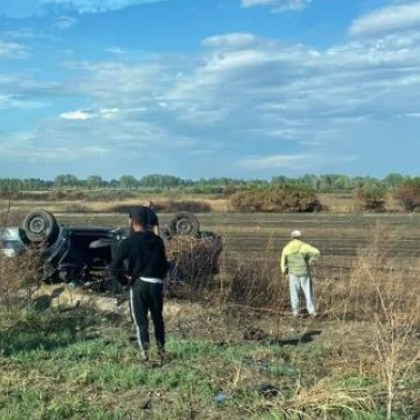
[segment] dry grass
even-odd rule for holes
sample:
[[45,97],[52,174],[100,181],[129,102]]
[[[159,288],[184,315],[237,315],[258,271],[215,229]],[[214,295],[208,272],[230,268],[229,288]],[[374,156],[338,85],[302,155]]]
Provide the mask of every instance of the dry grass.
[[[357,321],[306,321],[294,332],[289,331],[292,324],[283,316],[278,330],[272,317],[244,311],[219,311],[212,306],[203,307],[184,303],[177,309],[176,316],[168,319],[168,349],[171,359],[163,368],[144,367],[138,363],[135,347],[123,336],[124,330],[129,331],[129,326],[109,326],[103,315],[99,315],[95,325],[88,324],[86,328],[77,321],[77,332],[60,346],[54,342],[66,331],[64,314],[54,316],[55,330],[51,330],[51,322],[30,320],[24,328],[42,342],[37,346],[35,338],[28,336],[27,340],[32,346],[31,350],[16,352],[6,365],[8,381],[4,380],[2,390],[9,390],[7,406],[19,407],[20,395],[27,395],[25,410],[36,412],[46,403],[40,398],[29,401],[32,394],[41,390],[56,407],[66,408],[66,401],[72,401],[71,414],[78,419],[80,406],[94,418],[111,418],[113,411],[108,407],[130,407],[133,413],[119,418],[233,418],[311,419],[386,418],[388,380],[384,368],[390,355],[395,354],[383,348],[384,360],[378,357],[375,349],[378,343],[375,337],[376,326],[374,322],[361,324]],[[414,357],[407,353],[416,341],[408,337],[402,356],[392,365],[404,367],[393,378],[391,413],[397,418],[415,418],[416,390],[413,380],[416,374]],[[146,412],[136,409],[134,404],[127,405],[124,395],[131,394],[130,401],[144,394],[152,396],[152,409]],[[261,337],[254,340],[244,338],[246,332],[256,329],[261,324]],[[311,342],[305,342],[302,336],[318,328],[322,333]],[[258,390],[266,384],[279,391],[272,396],[263,394]],[[227,396],[226,403],[214,403],[214,397],[220,394]],[[7,350],[12,352],[13,337],[9,336]],[[380,340],[388,336],[386,330],[380,333]],[[99,407],[92,407],[92,401],[96,401]],[[50,342],[44,337],[50,333]],[[88,317],[83,313],[83,323]],[[49,346],[45,351],[39,346]]]
[[39,252],[35,249],[30,249],[25,253],[13,258],[8,257],[0,253],[0,303],[6,307],[8,311],[16,309],[15,307],[21,305],[23,295],[25,302],[30,302],[32,295],[32,287],[39,285],[40,275],[39,276],[41,264],[39,256]]
[[221,242],[215,238],[201,238],[199,239],[181,236],[172,238],[167,245],[167,255],[173,266],[169,291],[172,296],[183,297],[187,297],[191,300],[196,300],[200,298],[200,292],[207,291],[213,287],[212,280],[219,270],[218,257],[221,251]]
[[[154,201],[163,212],[168,212],[189,209],[196,212],[206,211],[221,212],[228,212],[233,211],[229,198],[225,198],[217,196],[206,196],[175,192],[169,192],[164,195],[155,194],[147,195],[142,193],[125,192],[119,196],[116,191],[114,195],[99,191],[97,195],[80,192],[62,193],[41,193],[22,194],[11,197],[11,209],[24,209],[28,211],[32,208],[41,207],[54,212],[67,212],[102,213],[119,212],[122,208],[127,208],[141,204],[146,199]],[[358,204],[352,193],[319,193],[318,196],[324,211],[335,213],[360,213]],[[387,194],[385,202],[385,211],[390,212],[404,212],[400,202],[391,194]],[[0,208],[7,209],[10,200],[6,196],[0,199]]]
[[[31,297],[31,291],[34,284],[38,284],[40,277],[41,262],[38,249],[34,247],[29,249],[24,254],[11,258],[6,256],[0,252],[0,302],[10,310],[16,302],[19,302],[18,296],[24,291],[26,300],[29,301]],[[25,213],[18,211],[11,211],[9,209],[0,213],[0,228],[11,226],[19,226],[24,218]]]
[[[333,213],[359,213],[362,211],[360,206],[360,202],[354,197],[353,193],[349,192],[350,193],[319,193],[318,196],[322,206],[324,210]],[[403,212],[404,210],[399,201],[394,198],[393,194],[387,194],[385,198],[384,208],[386,212]]]
[[[324,274],[321,266],[316,270],[315,283],[315,294],[317,298],[318,312],[339,325],[343,332],[353,322],[364,323],[362,329],[355,335],[351,333],[349,342],[343,341],[345,334],[340,339],[342,345],[350,347],[334,354],[334,368],[343,376],[356,374],[366,378],[374,378],[377,383],[376,392],[386,408],[386,418],[390,420],[398,404],[400,410],[405,398],[412,402],[414,395],[407,396],[406,383],[412,383],[420,368],[420,352],[416,343],[420,334],[420,291],[419,272],[410,266],[397,270],[387,247],[396,234],[384,226],[378,225],[371,231],[371,243],[359,252],[350,271],[337,280]],[[259,261],[240,261],[234,272],[231,284],[230,299],[244,306],[256,308],[270,314],[274,311],[281,312],[287,309],[288,301],[287,285],[280,277],[275,262],[276,258],[269,246],[263,259]],[[294,415],[300,418],[311,418],[316,415],[329,416],[329,412],[342,413],[331,418],[338,418],[345,413],[350,416],[359,410],[366,411],[373,410],[374,402],[371,395],[360,389],[340,389],[336,384],[321,380],[312,387],[297,391],[293,399],[275,408],[287,418]]]
[[279,311],[283,311],[287,308],[288,302],[288,297],[287,282],[280,274],[278,256],[273,247],[273,243],[269,240],[267,247],[263,253],[263,258],[257,260],[244,258],[237,258],[233,263],[235,267],[230,267],[231,275],[230,289],[228,296],[228,301],[245,306],[259,309],[264,308]]
[[16,210],[12,211],[6,210],[2,210],[4,211],[0,211],[0,228],[5,227],[20,226],[23,220],[26,215],[26,212],[21,210]]
[[[178,360],[166,367],[163,376],[169,378],[178,367],[174,394],[179,395],[179,382],[185,379],[185,369],[193,365],[189,374],[195,386],[203,383],[217,393],[221,388],[233,402],[212,411],[212,418],[247,418],[254,417],[311,419],[318,417],[331,419],[352,418],[406,418],[415,413],[420,370],[418,344],[420,329],[420,285],[418,272],[411,262],[397,266],[388,250],[397,235],[391,228],[378,225],[367,234],[371,239],[352,261],[351,269],[336,277],[323,268],[322,259],[314,270],[315,292],[319,313],[325,316],[317,320],[302,319],[296,327],[287,317],[289,301],[287,283],[278,272],[278,253],[271,240],[256,260],[243,255],[228,267],[222,265],[223,288],[211,288],[204,273],[208,273],[209,249],[200,241],[183,238],[171,243],[167,254],[187,271],[187,298],[196,300],[201,297],[199,287],[211,291],[214,302],[226,302],[221,311],[214,305],[187,312],[181,304],[175,319],[169,320],[170,336],[179,340]],[[0,258],[0,284],[2,296],[10,294],[24,278],[33,278],[30,262]],[[116,365],[112,374],[116,377],[126,368],[127,360],[120,354],[132,351],[133,366],[138,366],[133,350],[120,343],[112,360]],[[274,398],[256,397],[253,391],[262,380],[279,386],[280,394]],[[99,364],[97,355],[91,364],[105,370],[101,375],[107,376],[109,348],[105,350]],[[194,409],[204,418],[208,413],[208,402],[205,398],[196,400]],[[322,334],[312,342],[303,340],[304,335],[318,329]],[[243,338],[251,331],[260,331],[258,342]],[[119,385],[110,378],[109,385],[112,392],[100,394],[113,396]],[[273,364],[280,373],[265,370],[265,361]],[[182,407],[193,398],[188,395],[179,403]],[[160,394],[158,407],[169,396]],[[156,383],[151,380],[146,385],[154,391]],[[77,365],[69,352],[72,367]],[[83,394],[74,392],[74,396],[82,398]],[[142,373],[136,371],[134,378]],[[64,389],[60,395],[67,395]]]
[[[97,200],[88,198],[71,200],[65,199],[56,201],[36,200],[26,200],[12,201],[10,204],[10,211],[14,212],[18,211],[26,213],[35,208],[43,208],[54,213],[121,213],[132,207],[142,205],[145,200],[140,197],[138,198],[133,198],[111,199],[107,201]],[[211,211],[220,212],[229,210],[228,205],[228,200],[224,199],[209,199],[185,196],[182,195],[176,198],[149,197],[156,205],[158,211],[166,213],[178,212],[182,210],[203,213]],[[0,206],[6,213],[9,204],[8,200],[0,200]]]

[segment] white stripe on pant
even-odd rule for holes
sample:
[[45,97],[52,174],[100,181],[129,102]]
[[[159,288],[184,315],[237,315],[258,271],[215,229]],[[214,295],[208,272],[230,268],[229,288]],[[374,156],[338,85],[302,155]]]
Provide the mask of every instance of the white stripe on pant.
[[312,280],[310,276],[306,276],[300,277],[289,274],[289,285],[290,297],[293,315],[295,316],[299,315],[300,310],[300,306],[299,295],[300,289],[302,289],[305,297],[307,310],[310,315],[314,315],[315,311],[313,288]]
[[133,287],[130,287],[130,310],[132,319],[136,329],[136,335],[138,343],[140,348],[141,356],[145,358],[146,354],[141,340],[140,329],[137,321],[136,316],[134,309],[133,298]]

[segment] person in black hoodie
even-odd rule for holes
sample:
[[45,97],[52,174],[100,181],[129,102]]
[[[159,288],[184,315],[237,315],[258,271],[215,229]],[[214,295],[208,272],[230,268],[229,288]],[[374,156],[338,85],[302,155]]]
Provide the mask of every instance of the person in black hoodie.
[[[132,319],[136,330],[136,335],[140,350],[140,359],[147,362],[149,347],[148,314],[149,310],[154,324],[156,342],[160,359],[164,359],[165,351],[165,332],[163,316],[163,284],[168,268],[168,264],[163,239],[147,229],[148,215],[145,208],[141,207],[133,209],[130,213],[130,227],[132,231],[129,237],[122,241],[112,262],[110,268],[111,274],[119,280],[124,275],[128,276],[130,284],[130,306]],[[128,269],[124,269],[124,261],[128,261]]]

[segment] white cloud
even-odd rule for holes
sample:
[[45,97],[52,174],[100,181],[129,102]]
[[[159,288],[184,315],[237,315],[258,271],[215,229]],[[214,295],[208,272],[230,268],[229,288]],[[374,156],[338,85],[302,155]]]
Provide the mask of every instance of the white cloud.
[[[70,111],[59,114],[59,118],[63,120],[76,121],[84,121],[101,118],[102,119],[116,119],[123,111],[116,107],[112,108],[101,108],[96,111],[90,110],[91,109],[86,110],[82,110]],[[125,112],[129,112],[132,110],[128,110]]]
[[[197,164],[196,172],[203,176],[205,159],[210,171],[220,166],[219,173],[253,170],[266,175],[275,169],[291,171],[297,169],[329,168],[354,159],[356,147],[366,150],[373,141],[380,150],[375,130],[398,121],[402,124],[418,124],[420,88],[420,31],[410,30],[378,37],[353,39],[328,48],[316,48],[259,37],[250,33],[219,34],[202,40],[202,51],[194,54],[164,54],[148,56],[133,53],[128,61],[112,55],[112,61],[85,61],[65,63],[60,70],[67,76],[62,83],[20,79],[16,76],[0,75],[0,105],[10,103],[12,92],[18,94],[15,98],[46,97],[55,96],[69,104],[65,111],[40,130],[30,150],[58,150],[63,142],[78,150],[94,146],[97,140],[121,168],[130,158],[157,165],[153,170],[175,171]],[[198,164],[190,156],[197,156]],[[339,156],[350,156],[346,161]]]
[[213,36],[206,38],[202,41],[202,45],[206,47],[217,48],[241,48],[249,46],[255,43],[258,39],[256,36],[250,33],[232,33],[226,34]]
[[120,47],[110,47],[105,49],[105,52],[112,54],[119,55],[125,55],[129,53],[129,51]]
[[280,13],[290,11],[297,11],[302,10],[308,6],[312,0],[241,0],[242,6],[246,8],[250,7],[259,6],[266,6],[270,7],[274,11]]
[[420,112],[413,112],[405,114],[406,117],[413,118],[420,118]]
[[310,168],[319,168],[327,166],[333,161],[336,163],[340,163],[351,162],[357,160],[358,156],[333,156],[329,154],[327,160],[324,156],[317,154],[303,154],[289,155],[286,154],[282,155],[273,155],[262,157],[256,157],[241,159],[236,161],[236,165],[239,167],[245,168],[249,170],[256,171],[279,169],[284,169],[291,170],[297,173],[304,171]]
[[[330,149],[339,146],[343,133],[361,125],[377,124],[417,112],[420,93],[420,34],[413,31],[399,35],[394,34],[378,39],[353,41],[324,50],[311,48],[298,44],[285,44],[274,40],[258,38],[251,34],[225,34],[205,39],[203,53],[193,56],[158,56],[143,61],[139,58],[133,62],[76,62],[66,65],[78,71],[79,77],[71,82],[71,92],[91,98],[92,108],[63,114],[67,119],[83,120],[102,127],[98,138],[120,137],[121,144],[130,145],[139,138],[150,140],[150,144],[160,144],[164,151],[177,140],[180,150],[196,142],[198,147],[193,150],[211,150],[234,162],[238,148],[247,157],[237,164],[237,168],[267,171],[271,168],[320,167],[332,156]],[[103,125],[107,119],[112,119],[120,133],[106,131]],[[262,157],[255,152],[255,143],[262,147]]]
[[95,118],[95,114],[94,114],[89,110],[77,110],[75,111],[66,112],[59,114],[59,118],[66,120],[80,121],[84,121]]
[[[0,91],[0,109],[7,109],[11,108],[24,109],[37,109],[44,108],[47,104],[47,103],[39,101],[24,99],[14,95],[10,94],[2,94]],[[1,85],[1,79],[0,82]]]
[[420,1],[410,2],[410,3],[388,6],[378,10],[375,10],[354,20],[352,23],[349,31],[352,36],[364,36],[412,28],[420,28]]
[[[83,159],[91,159],[105,156],[109,151],[107,147],[104,147],[93,144],[83,144],[85,141],[78,143],[71,141],[65,144],[62,140],[56,141],[52,141],[45,145],[44,137],[53,134],[57,134],[55,131],[42,129],[31,132],[20,132],[16,133],[10,138],[4,138],[0,136],[0,155],[8,159],[9,162],[18,162],[25,161],[29,163],[48,163],[76,161]],[[67,141],[70,139],[66,136]]]
[[76,25],[78,21],[74,18],[66,16],[62,16],[55,20],[53,27],[61,31],[65,31],[70,29]]
[[69,10],[74,10],[82,14],[87,13],[102,13],[122,9],[129,6],[140,5],[162,2],[167,0],[41,0],[41,4],[46,6],[51,5],[56,5],[60,6],[64,9]]
[[245,159],[237,161],[237,166],[251,170],[261,170],[270,169],[289,168],[287,169],[298,167],[310,162],[313,158],[308,155],[273,155],[268,157]]
[[27,48],[23,45],[18,43],[5,41],[0,39],[0,59],[4,58],[13,59],[20,59],[27,58],[28,56],[28,52]]

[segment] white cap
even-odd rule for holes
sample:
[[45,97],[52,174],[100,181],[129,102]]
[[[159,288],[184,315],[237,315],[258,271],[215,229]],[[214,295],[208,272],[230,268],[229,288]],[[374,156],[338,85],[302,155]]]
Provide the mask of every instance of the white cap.
[[300,230],[293,230],[291,233],[291,238],[301,238],[302,236],[302,234]]

